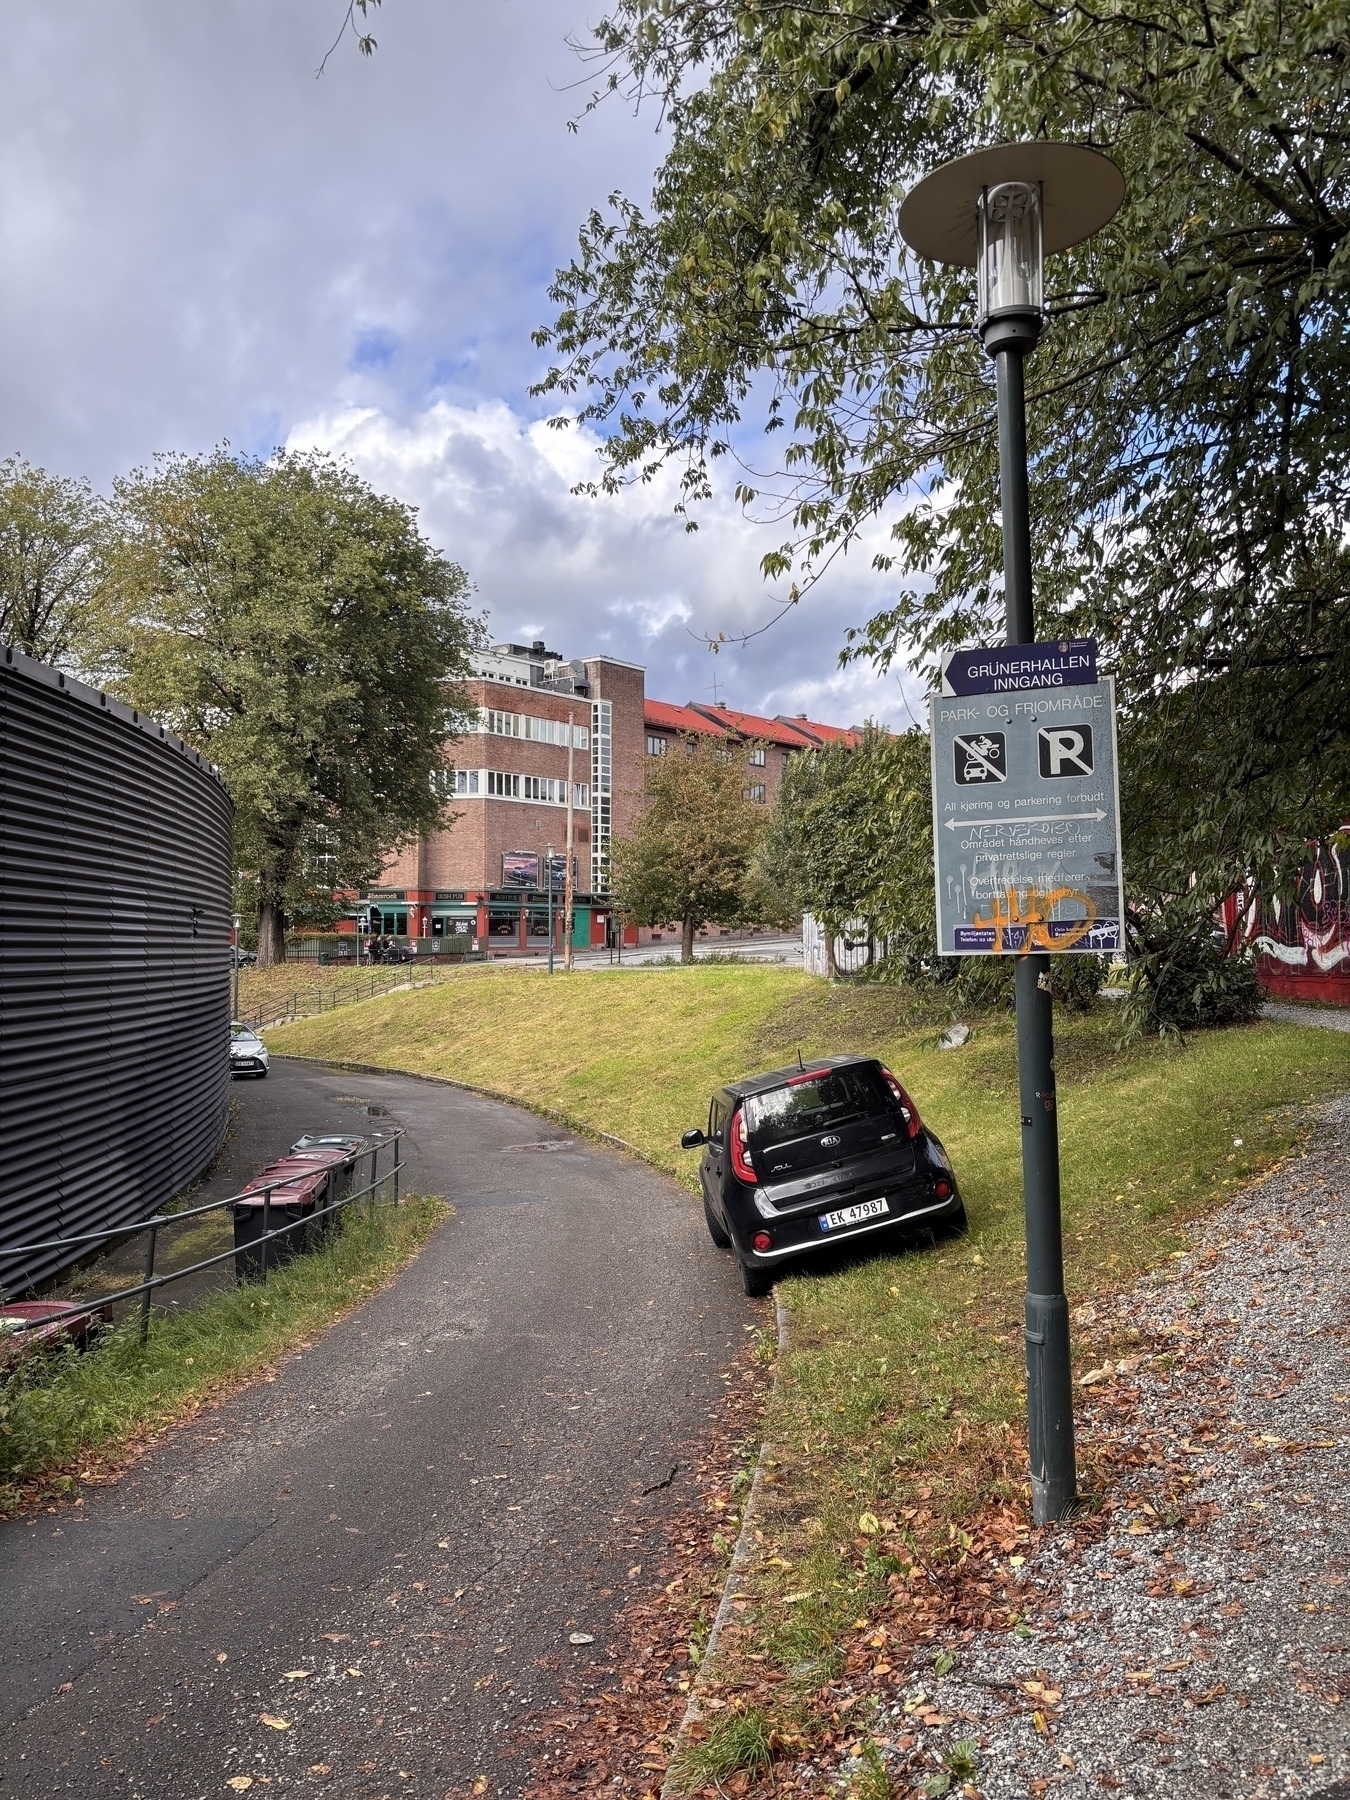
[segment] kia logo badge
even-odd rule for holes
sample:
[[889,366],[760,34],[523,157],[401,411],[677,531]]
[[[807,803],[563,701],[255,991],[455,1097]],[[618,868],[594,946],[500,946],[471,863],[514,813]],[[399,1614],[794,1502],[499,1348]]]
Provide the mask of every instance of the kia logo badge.
[[822,1147],[831,1147],[839,1144],[841,1140],[838,1135],[826,1135],[820,1141]]

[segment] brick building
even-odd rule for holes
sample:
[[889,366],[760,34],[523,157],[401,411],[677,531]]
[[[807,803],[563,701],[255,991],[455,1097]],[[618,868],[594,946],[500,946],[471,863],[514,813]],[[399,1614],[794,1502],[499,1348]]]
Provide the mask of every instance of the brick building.
[[[555,939],[561,944],[561,907],[570,798],[575,898],[573,943],[580,948],[606,944],[615,929],[608,880],[609,843],[628,831],[642,803],[647,756],[667,754],[684,733],[702,734],[753,745],[750,795],[772,807],[789,756],[855,731],[811,722],[805,717],[768,719],[719,706],[679,706],[646,698],[643,668],[606,657],[567,660],[537,642],[530,645],[500,644],[476,657],[468,690],[479,724],[453,745],[442,791],[455,816],[451,825],[394,856],[378,884],[355,898],[346,928],[417,938],[432,952],[469,939],[504,953],[547,947],[551,872]],[[624,941],[638,940],[630,925]]]
[[710,706],[694,703],[683,707],[650,700],[645,705],[647,755],[665,755],[682,734],[709,734],[750,746],[749,798],[770,808],[775,804],[784,771],[793,755],[841,737],[853,744],[860,735],[858,730],[811,723],[806,715],[767,717],[731,710],[723,703]]

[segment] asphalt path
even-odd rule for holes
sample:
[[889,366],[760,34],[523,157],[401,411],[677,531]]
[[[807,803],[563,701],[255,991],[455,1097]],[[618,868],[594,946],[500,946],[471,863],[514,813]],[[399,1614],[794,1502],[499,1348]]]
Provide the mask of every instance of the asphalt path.
[[609,1667],[606,1631],[654,1556],[663,1515],[686,1501],[689,1454],[747,1330],[763,1322],[764,1307],[743,1299],[732,1263],[711,1248],[694,1198],[643,1165],[499,1103],[413,1078],[346,1074],[276,1059],[268,1081],[234,1085],[241,1104],[228,1164],[262,1163],[304,1130],[403,1125],[409,1188],[446,1195],[457,1210],[397,1280],[276,1373],[167,1438],[116,1484],[34,1522],[0,1526],[0,1793],[184,1800],[246,1791],[442,1797],[486,1774],[494,1796],[530,1792],[521,1724],[581,1664]]

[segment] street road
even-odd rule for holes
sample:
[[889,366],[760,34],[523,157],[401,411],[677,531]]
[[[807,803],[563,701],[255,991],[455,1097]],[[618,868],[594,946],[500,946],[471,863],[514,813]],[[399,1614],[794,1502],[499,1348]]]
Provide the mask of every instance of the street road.
[[306,1130],[405,1125],[409,1187],[452,1199],[457,1211],[394,1284],[263,1382],[164,1441],[113,1488],[87,1490],[83,1505],[0,1528],[0,1793],[186,1800],[245,1790],[440,1797],[484,1772],[495,1795],[529,1792],[512,1724],[550,1699],[568,1665],[605,1656],[605,1632],[627,1596],[638,1592],[662,1514],[686,1501],[686,1449],[722,1389],[721,1374],[764,1308],[742,1299],[732,1263],[711,1248],[694,1198],[643,1166],[499,1103],[406,1077],[341,1074],[276,1059],[267,1082],[234,1084],[243,1109],[229,1161],[257,1165]]
[[[712,954],[733,955],[748,962],[780,962],[799,968],[802,963],[802,938],[798,934],[790,937],[717,938],[699,939],[695,947],[695,961],[702,961]],[[574,959],[576,967],[589,969],[626,968],[651,963],[679,961],[681,946],[677,937],[660,943],[624,948],[620,956],[617,950],[601,949],[576,950]],[[547,965],[547,946],[541,951],[509,955],[494,953],[492,959],[515,966],[531,967]],[[555,956],[555,967],[562,968],[561,952]]]

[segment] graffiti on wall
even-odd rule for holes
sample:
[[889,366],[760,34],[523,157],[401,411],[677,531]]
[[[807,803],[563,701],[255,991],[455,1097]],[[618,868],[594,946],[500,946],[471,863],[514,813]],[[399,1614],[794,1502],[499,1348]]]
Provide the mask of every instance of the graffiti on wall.
[[1312,974],[1350,976],[1350,828],[1318,844],[1312,857],[1301,872],[1293,899],[1250,893],[1240,919],[1240,936],[1253,950],[1288,969]]

